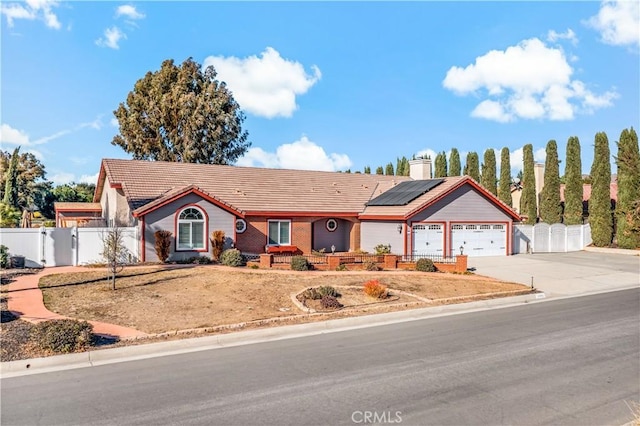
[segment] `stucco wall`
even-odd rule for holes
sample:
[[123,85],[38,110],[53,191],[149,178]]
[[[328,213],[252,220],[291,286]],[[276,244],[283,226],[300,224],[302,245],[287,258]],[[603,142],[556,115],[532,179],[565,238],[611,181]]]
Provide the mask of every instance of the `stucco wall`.
[[[196,256],[211,256],[209,237],[212,231],[221,230],[225,232],[226,239],[225,248],[231,248],[235,234],[235,216],[194,194],[189,194],[145,215],[145,261],[158,261],[155,251],[155,241],[154,232],[161,230],[167,230],[173,233],[173,237],[169,261],[181,260]],[[182,251],[176,252],[175,235],[176,237],[177,212],[186,206],[191,204],[195,205],[205,212],[207,217],[205,231],[205,243],[206,251]]]
[[361,249],[374,254],[374,247],[380,244],[391,244],[391,252],[395,254],[404,254],[404,238],[403,233],[398,233],[398,226],[402,222],[363,221],[361,224]]
[[327,219],[322,219],[313,223],[313,250],[319,250],[324,249],[327,253],[331,252],[331,246],[335,245],[336,252],[344,252],[349,251],[349,237],[352,223],[341,219],[336,219],[338,226],[336,230],[332,232],[329,232],[326,227],[326,223]]
[[112,188],[106,178],[104,185],[100,202],[103,211],[103,215],[106,220],[108,226],[117,226],[124,227],[135,226],[137,222],[133,217],[128,203],[121,188]]

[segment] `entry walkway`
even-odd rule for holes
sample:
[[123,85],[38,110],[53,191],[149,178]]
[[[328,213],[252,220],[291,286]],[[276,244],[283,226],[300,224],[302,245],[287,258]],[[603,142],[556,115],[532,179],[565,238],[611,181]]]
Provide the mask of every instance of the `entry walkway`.
[[[82,272],[88,270],[85,268],[71,266],[55,267],[47,268],[36,274],[29,274],[16,277],[14,282],[7,285],[7,308],[22,319],[34,323],[56,319],[62,319],[69,318],[49,311],[44,305],[42,292],[37,285],[41,277],[53,274],[77,272]],[[102,336],[123,339],[129,339],[139,337],[146,336],[147,334],[131,328],[95,321],[87,321],[93,325],[93,332]]]

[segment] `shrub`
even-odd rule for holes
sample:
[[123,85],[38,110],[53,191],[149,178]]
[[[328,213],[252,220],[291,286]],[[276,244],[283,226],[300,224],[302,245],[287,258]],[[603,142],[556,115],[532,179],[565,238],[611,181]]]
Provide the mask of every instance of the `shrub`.
[[92,334],[93,326],[87,322],[70,319],[60,319],[42,322],[35,325],[31,332],[31,338],[37,346],[43,350],[63,353],[67,353],[83,349],[91,344],[93,335]]
[[416,265],[416,269],[417,271],[426,272],[436,272],[437,270],[432,260],[426,258],[422,258],[417,260]]
[[376,255],[389,254],[391,253],[391,245],[389,244],[379,244],[375,246],[374,249]]
[[255,264],[252,264],[248,266],[250,267],[248,268],[253,269],[259,269],[259,265]]
[[56,225],[56,224],[55,220],[47,220],[43,222],[44,227],[55,227]]
[[0,245],[0,268],[5,269],[9,267],[8,247],[4,245]]
[[236,249],[228,249],[223,251],[220,257],[220,261],[223,265],[236,267],[244,265],[244,260],[240,250]]
[[176,263],[181,264],[211,264],[213,261],[210,257],[206,256],[193,256],[186,259],[176,261]]
[[388,295],[387,286],[383,285],[377,280],[370,280],[364,284],[364,291],[367,295],[375,298],[382,299],[386,298]]
[[220,261],[220,257],[224,249],[225,235],[224,231],[220,230],[216,230],[211,233],[210,239],[212,247],[212,256],[215,261]]
[[297,255],[292,257],[290,265],[291,265],[291,269],[297,271],[306,271],[310,269],[310,266],[308,261],[305,256]]
[[158,258],[162,263],[166,263],[167,259],[169,258],[171,245],[171,238],[173,234],[169,231],[163,230],[159,230],[154,233],[155,241],[155,251]]
[[322,298],[322,296],[318,291],[316,288],[307,288],[301,295],[303,299],[314,300],[318,300]]
[[21,216],[21,212],[16,208],[9,204],[0,201],[0,227],[5,228],[15,228],[19,226]]
[[317,292],[319,293],[321,297],[327,296],[340,297],[340,295],[336,289],[334,287],[330,286],[321,286],[317,288]]
[[376,262],[369,260],[365,262],[364,263],[364,268],[368,271],[379,271],[380,269],[377,264]]
[[327,309],[335,309],[342,308],[343,306],[337,299],[336,297],[330,295],[327,295],[323,296],[320,303],[321,303],[322,308]]
[[346,265],[344,264],[340,264],[336,269],[336,271],[348,271],[348,269]]

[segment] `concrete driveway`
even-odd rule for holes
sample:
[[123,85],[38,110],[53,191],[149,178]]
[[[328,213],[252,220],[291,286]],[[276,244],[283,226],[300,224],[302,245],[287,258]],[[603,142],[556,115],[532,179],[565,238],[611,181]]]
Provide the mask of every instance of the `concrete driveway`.
[[581,251],[569,253],[523,254],[504,257],[487,257],[469,258],[468,266],[476,268],[475,273],[508,281],[531,285],[532,279],[534,287],[545,292],[549,296],[562,296],[583,294],[622,289],[640,286],[640,257],[627,255]]

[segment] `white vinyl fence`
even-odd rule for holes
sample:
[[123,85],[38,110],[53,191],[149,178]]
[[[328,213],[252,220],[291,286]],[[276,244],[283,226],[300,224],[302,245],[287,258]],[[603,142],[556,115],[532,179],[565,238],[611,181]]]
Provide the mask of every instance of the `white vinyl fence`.
[[513,230],[513,254],[526,253],[539,253],[562,252],[580,251],[591,243],[591,232],[589,224],[581,225],[571,225],[557,224],[549,225],[545,223],[539,223],[535,225],[514,225]]
[[[79,265],[103,262],[101,254],[103,250],[103,240],[110,228],[43,228],[0,228],[0,244],[7,246],[10,256],[25,256],[25,267],[61,266]],[[127,257],[131,264],[139,261],[139,235],[137,227],[119,228],[123,235],[123,242],[127,252]]]

